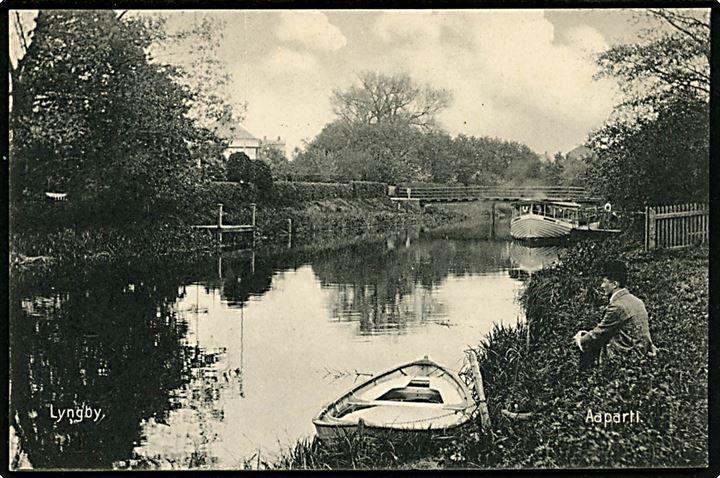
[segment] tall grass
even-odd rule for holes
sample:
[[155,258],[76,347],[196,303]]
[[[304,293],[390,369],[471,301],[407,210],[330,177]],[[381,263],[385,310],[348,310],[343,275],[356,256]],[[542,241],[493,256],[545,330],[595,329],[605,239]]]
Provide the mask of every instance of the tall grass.
[[[634,245],[608,240],[595,243],[578,243],[562,256],[558,266],[533,275],[521,298],[527,320],[513,326],[497,325],[472,351],[480,361],[493,429],[482,431],[476,421],[444,437],[416,437],[411,439],[354,437],[333,446],[316,440],[301,442],[275,465],[279,468],[420,468],[430,466],[447,468],[702,467],[708,464],[708,248],[701,246],[677,252],[644,253]],[[649,313],[651,334],[661,353],[655,358],[628,357],[604,362],[598,368],[578,372],[579,351],[571,339],[577,330],[591,328],[599,321],[606,298],[601,297],[597,272],[600,262],[609,257],[624,259],[630,267],[630,290],[645,301]],[[586,421],[588,412],[640,412],[641,423],[599,424]],[[514,420],[502,411],[531,413],[530,420]]]

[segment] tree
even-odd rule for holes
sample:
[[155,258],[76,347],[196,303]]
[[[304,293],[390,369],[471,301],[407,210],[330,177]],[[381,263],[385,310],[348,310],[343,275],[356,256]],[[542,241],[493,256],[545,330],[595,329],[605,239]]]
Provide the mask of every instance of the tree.
[[645,32],[639,43],[615,46],[599,56],[601,75],[616,77],[627,99],[615,108],[615,114],[604,127],[590,136],[588,145],[597,157],[588,159],[587,176],[596,192],[629,208],[641,208],[645,205],[692,201],[708,201],[709,156],[710,26],[704,11],[650,10],[648,14],[664,27]]
[[9,124],[13,132],[10,168],[12,200],[15,204],[37,201],[48,188],[69,193],[72,200],[88,206],[87,220],[126,220],[151,209],[159,215],[170,212],[199,178],[192,156],[193,148],[214,140],[208,132],[198,127],[188,115],[191,92],[176,82],[178,71],[170,66],[149,63],[146,51],[153,37],[146,25],[134,19],[121,19],[111,11],[39,11],[33,38],[13,72],[13,106]]
[[564,184],[564,167],[565,157],[561,152],[557,152],[551,160],[542,163],[541,174],[544,184],[551,186],[556,186]]
[[453,138],[447,133],[443,131],[427,131],[418,136],[419,143],[417,149],[417,157],[416,161],[420,169],[429,177],[432,182],[441,183],[449,183],[455,181],[455,166],[457,163],[456,152],[453,146]]
[[262,161],[269,166],[273,177],[282,177],[290,175],[292,172],[292,166],[285,155],[277,146],[271,145],[263,145],[258,152],[258,160]]
[[660,24],[653,28],[645,31],[639,43],[615,45],[599,55],[598,62],[600,69],[599,77],[613,77],[618,79],[620,87],[626,96],[625,106],[651,108],[653,104],[665,102],[680,95],[708,99],[710,90],[710,28],[708,12],[693,10],[651,9],[645,14]]
[[401,123],[426,128],[434,126],[436,115],[450,104],[451,96],[448,91],[435,89],[428,85],[420,86],[414,83],[407,74],[389,75],[363,71],[360,75],[360,86],[355,85],[344,91],[335,90],[331,98],[334,111],[340,119],[347,123],[375,124],[382,123]]
[[391,183],[426,180],[430,178],[417,162],[420,132],[407,124],[380,123],[376,124],[347,124],[341,121],[336,121],[325,126],[319,135],[311,141],[293,162],[297,173],[306,176],[319,176],[326,180],[356,180],[379,181]]
[[598,157],[591,160],[587,174],[590,183],[599,194],[614,202],[618,202],[631,209],[640,209],[649,204],[667,204],[696,201],[701,202],[707,201],[709,196],[709,105],[700,99],[690,103],[684,98],[677,98],[674,102],[664,105],[656,118],[643,119],[637,125],[610,124],[590,137],[589,144]]
[[228,159],[227,166],[227,178],[229,181],[251,183],[255,185],[258,193],[259,200],[270,200],[274,193],[274,186],[270,166],[260,160],[251,160],[247,154],[243,152],[237,152],[231,154]]
[[200,11],[147,12],[139,11],[132,17],[144,23],[153,36],[148,49],[150,60],[157,63],[166,63],[174,65],[179,74],[176,79],[181,84],[187,87],[192,93],[189,103],[191,107],[188,114],[204,127],[208,127],[223,118],[230,118],[241,123],[247,108],[246,104],[233,101],[230,91],[231,85],[231,76],[220,56],[219,50],[226,26],[226,21],[214,12]]

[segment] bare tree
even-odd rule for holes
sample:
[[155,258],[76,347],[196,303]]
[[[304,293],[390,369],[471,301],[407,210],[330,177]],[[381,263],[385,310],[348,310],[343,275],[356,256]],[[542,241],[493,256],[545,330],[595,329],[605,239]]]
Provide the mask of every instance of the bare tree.
[[360,84],[343,91],[335,89],[331,98],[334,111],[343,121],[350,123],[358,122],[365,124],[390,123],[403,123],[424,128],[432,127],[435,123],[435,116],[451,102],[451,95],[448,91],[436,89],[428,85],[421,86],[414,83],[407,74],[388,75],[371,72],[362,72],[360,76]]
[[704,12],[688,10],[662,9],[652,9],[643,13],[669,27],[669,32],[659,28],[646,30],[640,42],[613,46],[599,56],[598,61],[601,70],[599,76],[609,76],[621,80],[620,86],[627,96],[629,105],[646,104],[686,92],[707,99],[710,91],[710,27],[708,15]]

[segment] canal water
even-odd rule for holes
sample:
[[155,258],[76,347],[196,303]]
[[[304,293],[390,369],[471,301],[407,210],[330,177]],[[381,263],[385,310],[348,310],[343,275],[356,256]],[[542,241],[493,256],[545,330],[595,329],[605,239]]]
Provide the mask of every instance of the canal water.
[[[84,468],[105,469],[144,466],[154,468],[235,468],[273,459],[300,439],[314,435],[311,419],[321,406],[373,373],[425,356],[456,370],[463,364],[464,350],[477,344],[495,323],[513,324],[524,318],[517,300],[525,277],[557,259],[558,248],[532,248],[510,241],[505,230],[491,234],[487,224],[429,232],[408,232],[316,247],[308,246],[267,253],[243,251],[215,256],[192,264],[147,262],[98,267],[68,267],[11,278],[11,409],[23,462],[37,468]],[[58,416],[64,409],[100,410],[101,417],[72,422]]]

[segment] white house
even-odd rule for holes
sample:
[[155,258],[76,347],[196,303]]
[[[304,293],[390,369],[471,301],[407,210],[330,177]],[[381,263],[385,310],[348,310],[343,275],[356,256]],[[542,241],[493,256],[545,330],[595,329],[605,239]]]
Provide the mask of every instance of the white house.
[[261,140],[248,131],[239,124],[234,124],[224,119],[214,123],[213,128],[218,137],[229,142],[227,149],[223,153],[227,159],[232,153],[239,152],[244,152],[252,160],[257,159],[258,154],[261,144]]

